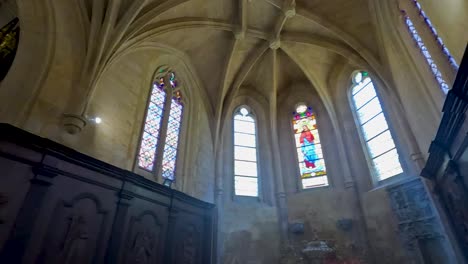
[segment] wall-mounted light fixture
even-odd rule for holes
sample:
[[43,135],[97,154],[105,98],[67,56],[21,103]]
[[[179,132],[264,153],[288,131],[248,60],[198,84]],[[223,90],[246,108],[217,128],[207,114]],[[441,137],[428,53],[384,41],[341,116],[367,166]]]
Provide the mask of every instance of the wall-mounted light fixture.
[[102,123],[102,119],[100,117],[96,116],[97,117],[88,117],[88,120],[94,122],[96,124],[98,124]]

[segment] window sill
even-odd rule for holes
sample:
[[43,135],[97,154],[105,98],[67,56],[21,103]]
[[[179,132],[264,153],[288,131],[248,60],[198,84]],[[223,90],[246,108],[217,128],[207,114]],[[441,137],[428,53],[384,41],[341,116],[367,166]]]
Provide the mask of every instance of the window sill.
[[401,174],[379,182],[374,188],[368,191],[369,192],[377,191],[383,189],[387,189],[387,188],[399,185],[418,179],[418,177],[414,176],[407,175],[403,173]]
[[235,195],[233,199],[234,202],[243,204],[260,203],[261,203],[261,201],[260,197],[245,196]]
[[309,192],[322,190],[331,188],[331,186],[329,185],[325,185],[327,186],[322,186],[310,188],[305,188],[307,189],[301,188],[299,189],[298,193],[305,192]]

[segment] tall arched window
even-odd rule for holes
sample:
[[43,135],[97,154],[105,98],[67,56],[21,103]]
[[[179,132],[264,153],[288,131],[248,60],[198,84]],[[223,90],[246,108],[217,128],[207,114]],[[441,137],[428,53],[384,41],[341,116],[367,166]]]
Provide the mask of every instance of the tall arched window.
[[[404,20],[409,32],[415,43],[424,57],[431,71],[438,83],[441,89],[445,94],[449,92],[449,87],[443,77],[442,74],[428,49],[426,44],[416,28],[416,27],[407,11],[408,10],[400,10],[403,14]],[[424,24],[435,40],[441,51],[446,57],[452,67],[456,70],[458,70],[459,66],[453,57],[448,49],[443,42],[441,37],[438,35],[437,31],[429,18],[423,10],[420,4],[417,0],[409,0],[413,5],[416,10],[417,14],[419,14],[419,18],[423,20]],[[413,17],[413,19],[418,19],[418,17]]]
[[429,18],[423,10],[421,5],[420,4],[417,0],[409,0],[412,1],[418,12],[421,18],[424,20],[425,24],[431,33],[444,54],[447,58],[451,65],[455,70],[459,70],[459,66],[453,57],[448,49],[443,42],[442,38],[438,35],[437,31]]
[[254,117],[246,106],[242,106],[234,113],[234,184],[235,195],[242,196],[258,197],[258,179],[257,156],[257,151],[256,126]]
[[154,82],[151,93],[146,114],[145,122],[138,156],[138,167],[145,170],[153,173],[157,176],[162,176],[166,185],[170,185],[175,179],[176,162],[177,156],[179,139],[183,110],[182,98],[181,93],[177,86],[176,76],[174,72],[170,72]]
[[293,126],[300,173],[302,188],[306,189],[325,186],[329,186],[325,163],[323,156],[319,134],[317,128],[316,116],[311,107],[307,107],[306,105],[301,103],[296,108],[296,110],[293,114]]
[[368,156],[371,162],[373,174],[378,182],[400,174],[403,172],[398,153],[378,96],[373,83],[367,72],[361,71],[353,75],[352,99],[354,108],[361,131],[362,138],[366,145]]

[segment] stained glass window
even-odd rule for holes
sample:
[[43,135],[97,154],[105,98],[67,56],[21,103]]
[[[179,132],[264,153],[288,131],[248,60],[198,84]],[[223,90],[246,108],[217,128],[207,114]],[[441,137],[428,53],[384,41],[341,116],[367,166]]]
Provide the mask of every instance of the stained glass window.
[[[161,166],[161,176],[170,182],[175,180],[176,163],[181,125],[182,120],[183,106],[181,93],[177,86],[178,83],[174,72],[170,72],[165,76],[160,78],[154,83],[148,106],[138,158],[138,166],[143,169],[152,172],[156,171],[155,168]],[[164,141],[164,144],[160,144],[160,140]]]
[[352,97],[355,111],[362,133],[363,140],[365,141],[368,154],[372,162],[372,166],[375,176],[378,181],[384,180],[402,173],[403,172],[398,153],[385,116],[378,96],[373,83],[367,72],[357,72],[353,77]]
[[0,81],[4,79],[15,57],[18,46],[19,40],[19,18],[15,18],[0,29]]
[[150,101],[148,106],[146,118],[144,128],[138,159],[138,163],[139,167],[149,171],[153,171],[156,155],[156,151],[158,143],[162,122],[164,111],[166,96],[164,89],[164,84],[163,80],[159,80],[161,81],[153,84],[152,92],[150,97]]
[[234,116],[234,185],[235,195],[257,197],[258,195],[258,179],[256,139],[256,126],[255,121],[250,112],[246,107],[241,107]]
[[311,107],[307,107],[304,103],[297,106],[296,110],[293,114],[293,126],[300,173],[302,188],[305,189],[325,186],[329,185],[319,134],[317,128],[316,116]]
[[426,25],[436,41],[438,45],[444,54],[447,58],[451,65],[455,70],[459,70],[459,66],[453,57],[448,49],[443,42],[442,38],[438,35],[437,31],[429,18],[423,10],[421,4],[416,0],[411,0],[419,13],[420,16],[424,21]]
[[438,83],[442,91],[446,94],[448,93],[449,89],[449,87],[443,78],[442,74],[438,68],[430,53],[411,20],[406,14],[405,17],[405,22],[411,35],[424,57],[431,71]]
[[183,106],[175,99],[172,99],[171,107],[169,117],[166,139],[162,164],[162,176],[167,179],[171,180],[175,180],[175,167],[177,155],[178,145],[182,115]]

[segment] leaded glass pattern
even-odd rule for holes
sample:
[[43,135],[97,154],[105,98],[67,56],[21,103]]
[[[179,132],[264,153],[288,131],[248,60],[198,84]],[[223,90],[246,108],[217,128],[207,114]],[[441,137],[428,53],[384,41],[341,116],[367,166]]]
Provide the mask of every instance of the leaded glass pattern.
[[372,162],[372,168],[378,181],[384,180],[402,173],[403,171],[398,153],[379,99],[372,81],[367,72],[357,72],[353,77],[352,97],[355,110],[365,144],[370,158]]
[[179,139],[183,110],[183,106],[176,99],[172,99],[171,106],[168,123],[164,152],[162,163],[162,177],[167,178],[165,179],[175,180],[176,159],[177,157]]
[[[165,184],[169,181],[169,186],[175,179],[176,164],[183,111],[182,94],[178,87],[178,83],[174,72],[170,72],[165,76],[160,78],[154,83],[148,105],[138,158],[138,167],[154,173],[161,171],[161,175],[165,180]],[[155,170],[155,167],[160,167],[160,170]]]
[[429,51],[426,46],[415,27],[409,16],[405,15],[405,22],[412,37],[419,49],[423,55],[431,71],[438,83],[442,91],[446,94],[448,93],[449,89],[449,87],[446,82],[443,78],[442,74],[438,68]]
[[434,38],[444,54],[447,58],[454,69],[457,70],[459,69],[459,66],[453,57],[448,49],[443,42],[442,38],[438,35],[437,31],[429,18],[423,10],[421,4],[416,0],[412,0],[413,3],[417,9],[420,15],[429,29]]
[[138,159],[138,163],[139,167],[149,171],[152,171],[154,167],[156,156],[156,151],[160,134],[162,118],[164,113],[164,109],[166,94],[163,89],[163,83],[155,83],[153,86],[147,111],[143,132]]
[[241,107],[238,112],[234,116],[234,187],[235,195],[242,196],[258,197],[258,178],[257,157],[256,126],[255,121],[250,112],[246,107]]
[[325,163],[323,156],[319,134],[317,128],[316,116],[311,107],[308,107],[304,104],[300,104],[296,109],[296,110],[293,114],[293,125],[296,148],[299,165],[300,175],[302,187],[304,189],[327,186],[329,185],[328,180]]

